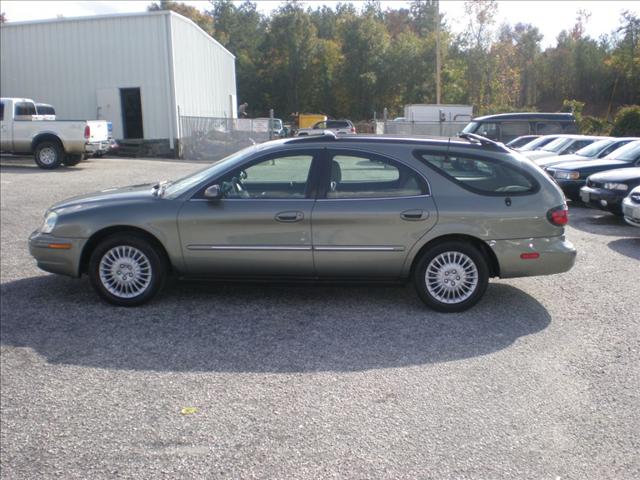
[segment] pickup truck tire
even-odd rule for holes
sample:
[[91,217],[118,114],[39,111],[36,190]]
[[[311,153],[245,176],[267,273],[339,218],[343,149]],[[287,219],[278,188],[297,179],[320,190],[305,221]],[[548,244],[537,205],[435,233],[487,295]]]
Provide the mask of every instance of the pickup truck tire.
[[67,155],[66,155],[62,163],[66,166],[74,166],[80,163],[84,158],[84,156],[79,154],[69,154]]
[[64,152],[62,146],[57,141],[45,140],[39,143],[38,143],[34,151],[34,160],[39,167],[45,169],[57,169],[61,164],[64,157]]

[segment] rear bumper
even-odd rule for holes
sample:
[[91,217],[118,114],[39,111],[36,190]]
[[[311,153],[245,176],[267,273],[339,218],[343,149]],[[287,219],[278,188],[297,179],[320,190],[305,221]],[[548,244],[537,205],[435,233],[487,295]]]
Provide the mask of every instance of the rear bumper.
[[85,153],[89,153],[106,152],[111,148],[111,144],[110,140],[106,140],[102,142],[94,142],[85,144]]
[[583,203],[590,207],[607,211],[618,214],[621,214],[621,205],[622,201],[628,192],[617,192],[597,188],[593,188],[585,186],[580,189],[580,198]]
[[[567,240],[564,235],[559,237],[537,238],[510,240],[494,240],[487,242],[495,254],[499,264],[501,278],[508,278],[554,274],[566,272],[572,268],[575,263],[577,252],[572,243]],[[520,255],[527,254],[535,254],[539,257],[523,259]]]
[[[63,238],[55,237],[49,234],[44,234],[38,231],[34,231],[29,238],[29,252],[35,259],[39,268],[47,272],[76,277],[80,277],[80,260],[82,251],[87,240],[75,238]],[[52,245],[56,246],[59,248],[52,247]]]

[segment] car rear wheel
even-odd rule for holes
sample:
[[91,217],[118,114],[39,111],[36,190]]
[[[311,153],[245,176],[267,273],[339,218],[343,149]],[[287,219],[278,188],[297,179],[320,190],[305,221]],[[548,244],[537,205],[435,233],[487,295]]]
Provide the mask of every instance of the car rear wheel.
[[63,160],[64,154],[63,148],[58,142],[52,141],[41,141],[36,147],[34,153],[34,160],[39,167],[45,169],[55,169],[59,167]]
[[485,293],[488,283],[488,267],[485,259],[481,252],[469,243],[462,241],[453,241],[440,243],[427,250],[419,261],[414,271],[414,283],[418,294],[425,304],[435,310],[443,312],[458,312],[466,310],[476,304]]
[[92,285],[101,297],[111,303],[122,306],[136,306],[147,302],[157,294],[165,282],[167,268],[164,259],[150,242],[141,236],[133,234],[115,234],[102,241],[94,250],[91,255],[89,265],[89,275]]

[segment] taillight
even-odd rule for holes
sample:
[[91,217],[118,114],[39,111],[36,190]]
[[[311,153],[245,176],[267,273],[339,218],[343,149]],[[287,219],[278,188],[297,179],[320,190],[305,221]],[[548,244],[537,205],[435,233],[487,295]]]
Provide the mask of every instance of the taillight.
[[351,133],[355,134],[356,132],[356,131],[355,127],[351,127]]
[[547,213],[547,218],[549,222],[556,226],[564,226],[568,224],[569,219],[568,212],[568,208],[566,204],[550,209]]
[[91,135],[91,130],[89,125],[86,125],[84,131],[84,137],[85,139],[89,139]]

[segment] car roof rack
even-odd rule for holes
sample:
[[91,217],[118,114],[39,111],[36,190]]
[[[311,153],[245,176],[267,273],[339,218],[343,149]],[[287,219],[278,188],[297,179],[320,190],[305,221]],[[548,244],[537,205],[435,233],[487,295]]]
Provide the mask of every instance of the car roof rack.
[[460,132],[457,137],[468,140],[472,142],[478,143],[485,147],[489,147],[500,150],[509,151],[509,148],[502,143],[492,140],[477,134]]
[[306,135],[289,139],[286,143],[296,143],[316,141],[323,141],[330,140],[334,141],[338,139],[338,137],[336,133],[330,130],[324,130],[322,134],[316,135]]

